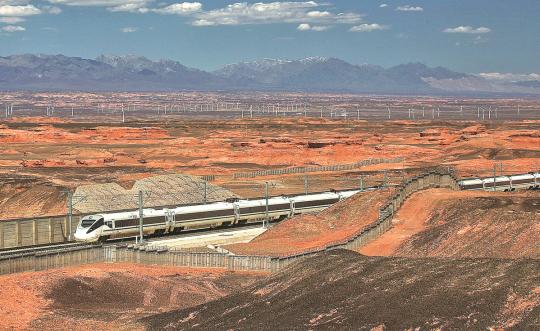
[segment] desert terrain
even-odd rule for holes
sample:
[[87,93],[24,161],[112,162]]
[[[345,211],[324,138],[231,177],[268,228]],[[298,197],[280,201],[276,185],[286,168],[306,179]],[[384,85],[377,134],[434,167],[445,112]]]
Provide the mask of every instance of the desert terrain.
[[[318,95],[230,95],[189,93],[156,95],[134,94],[35,94],[14,93],[3,95],[3,100],[15,104],[13,115],[0,119],[0,179],[4,185],[0,189],[0,219],[65,214],[67,193],[82,185],[116,182],[128,189],[139,179],[162,174],[214,175],[216,184],[244,197],[255,197],[264,195],[264,181],[270,181],[270,195],[304,192],[305,175],[259,177],[247,180],[233,179],[234,173],[302,166],[348,164],[372,158],[403,158],[403,162],[368,166],[357,170],[307,174],[310,191],[358,187],[361,175],[365,185],[379,185],[383,180],[382,170],[387,170],[387,181],[396,182],[430,167],[453,168],[459,177],[492,175],[496,164],[498,173],[519,173],[537,170],[540,166],[540,107],[534,100],[458,100],[426,98],[395,98]],[[500,109],[500,118],[478,121],[475,105]],[[433,119],[425,116],[412,120],[409,109],[414,108],[416,112],[438,105],[440,116]],[[241,117],[234,106],[241,102],[242,106],[259,104],[259,110],[253,118]],[[199,105],[206,101],[221,111],[183,112],[181,105]],[[287,105],[288,112],[277,117],[263,111],[263,105],[278,104]],[[124,124],[118,109],[123,103],[134,105]],[[348,108],[354,114],[358,107],[358,117],[325,116]],[[315,112],[306,117],[292,105],[307,105]],[[386,104],[394,107],[395,117],[389,120],[384,118]],[[57,111],[46,117],[41,110],[55,106]],[[468,109],[458,117],[455,112],[464,104]],[[74,104],[80,108],[73,118],[70,112]],[[174,106],[176,110],[164,115],[164,108]],[[520,104],[519,118],[513,107]],[[318,117],[320,107],[323,111],[323,118]],[[26,205],[26,211],[21,210],[20,205]],[[158,117],[154,108],[161,109]]]
[[[167,312],[144,318],[139,321],[149,329],[170,330],[206,329],[212,326],[218,329],[252,330],[299,329],[347,329],[356,328],[369,330],[444,329],[535,329],[540,321],[540,249],[537,243],[540,233],[540,195],[536,192],[505,193],[452,191],[445,189],[429,189],[412,195],[395,216],[390,230],[358,250],[361,254],[346,250],[327,251],[300,261],[258,283],[225,297],[196,307]],[[284,221],[249,243],[227,246],[232,252],[255,254],[288,255],[330,244],[333,240],[345,238],[352,228],[361,229],[372,219],[364,201],[369,199],[372,206],[388,199],[382,191],[367,198],[361,194],[341,202],[318,214],[309,217],[301,216]]]
[[[230,196],[263,197],[265,182],[269,182],[271,195],[388,184],[383,190],[360,193],[317,214],[296,216],[276,224],[250,242],[221,247],[235,254],[284,256],[321,248],[349,237],[370,226],[396,188],[390,185],[431,169],[451,170],[458,178],[531,172],[540,169],[540,121],[537,100],[457,100],[428,98],[276,95],[233,95],[184,93],[173,95],[117,94],[38,94],[12,93],[2,97],[20,106],[11,117],[0,119],[0,220],[28,217],[66,214],[66,193],[98,186],[107,192],[134,191],[162,175],[213,176],[210,187]],[[361,326],[366,330],[403,329],[535,329],[540,323],[540,245],[540,196],[538,191],[495,192],[461,191],[436,188],[414,193],[394,216],[391,229],[355,252],[343,250],[325,252],[292,264],[275,274],[126,264],[98,264],[0,276],[1,328],[78,330],[101,329],[133,330],[214,329],[222,330],[349,329]],[[235,173],[292,167],[349,164],[368,159],[403,158],[402,162],[372,165],[345,171],[234,178]],[[276,117],[262,111],[251,118],[251,112],[232,110],[237,101],[259,110],[270,104],[288,104],[294,110]],[[184,106],[196,108],[202,98],[227,109],[213,112],[183,112]],[[495,119],[477,120],[476,104],[501,110]],[[167,199],[186,192],[171,183],[165,192],[152,192],[155,199]],[[419,112],[439,104],[442,115],[430,119]],[[291,106],[309,103],[313,114],[306,116]],[[396,108],[393,119],[386,119],[386,103]],[[134,107],[122,123],[121,105]],[[511,112],[519,101],[521,118]],[[462,103],[467,112],[456,113]],[[78,106],[71,117],[71,106]],[[414,119],[407,108],[414,108]]]
[[141,266],[126,264],[98,264],[50,271],[2,276],[0,307],[1,320],[0,329],[20,330],[24,329],[41,330],[48,329],[63,330],[126,329],[126,324],[138,318],[154,313],[193,306],[227,295],[233,291],[266,277],[266,273],[230,272],[219,270]]

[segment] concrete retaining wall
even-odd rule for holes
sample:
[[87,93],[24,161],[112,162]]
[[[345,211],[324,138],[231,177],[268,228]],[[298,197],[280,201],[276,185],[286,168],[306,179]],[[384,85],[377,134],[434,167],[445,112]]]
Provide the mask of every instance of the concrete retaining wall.
[[[8,221],[0,221],[0,249],[44,244],[66,242],[69,235],[68,230],[69,229],[67,216],[56,216],[50,217],[23,219]],[[73,235],[79,221],[79,216],[73,216],[71,229]]]

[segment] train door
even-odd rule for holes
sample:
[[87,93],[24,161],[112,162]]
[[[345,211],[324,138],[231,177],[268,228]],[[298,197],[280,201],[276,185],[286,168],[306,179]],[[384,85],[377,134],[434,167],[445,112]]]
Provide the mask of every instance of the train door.
[[235,218],[233,224],[237,224],[239,220],[240,216],[240,209],[238,204],[237,203],[233,203],[234,212],[234,216]]
[[294,200],[290,200],[290,212],[289,216],[291,217],[295,215],[295,202]]
[[174,210],[168,210],[165,212],[166,222],[166,232],[171,232],[174,230],[175,222],[175,214]]

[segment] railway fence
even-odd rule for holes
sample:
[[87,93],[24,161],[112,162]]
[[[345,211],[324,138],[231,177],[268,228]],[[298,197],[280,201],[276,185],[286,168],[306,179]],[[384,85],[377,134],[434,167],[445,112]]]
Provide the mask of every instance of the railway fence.
[[380,208],[378,217],[374,222],[360,230],[354,235],[347,239],[330,243],[325,246],[284,256],[244,255],[234,255],[229,253],[211,252],[188,252],[171,249],[164,247],[138,246],[90,246],[71,248],[43,253],[25,254],[18,256],[0,257],[0,274],[6,274],[27,271],[37,271],[90,263],[105,262],[111,263],[126,262],[147,265],[159,265],[207,268],[219,268],[231,270],[247,270],[273,272],[277,271],[290,264],[319,253],[336,249],[346,249],[355,250],[375,239],[391,228],[393,215],[410,195],[421,190],[438,187],[459,190],[458,180],[453,173],[432,172],[413,177],[400,185],[384,205]]
[[321,166],[295,167],[280,169],[275,169],[261,170],[250,172],[236,173],[232,174],[234,179],[245,178],[253,178],[263,176],[290,174],[295,174],[315,172],[324,172],[343,171],[352,170],[360,167],[386,163],[395,163],[402,162],[405,158],[390,158],[388,159],[382,158],[376,159],[369,159],[349,164],[344,164]]

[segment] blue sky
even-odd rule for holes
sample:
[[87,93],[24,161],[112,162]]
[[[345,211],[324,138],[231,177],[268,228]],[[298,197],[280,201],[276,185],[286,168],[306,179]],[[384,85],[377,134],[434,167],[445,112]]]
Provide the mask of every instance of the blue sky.
[[350,0],[271,2],[198,1],[182,2],[143,0],[0,0],[0,56],[27,53],[61,54],[91,58],[104,54],[134,54],[146,56],[153,59],[166,58],[177,60],[188,66],[209,70],[215,69],[225,64],[262,58],[283,58],[292,59],[314,56],[336,57],[357,64],[367,63],[388,66],[409,62],[422,62],[432,66],[440,65],[462,72],[540,73],[540,0],[457,0],[399,1]]

